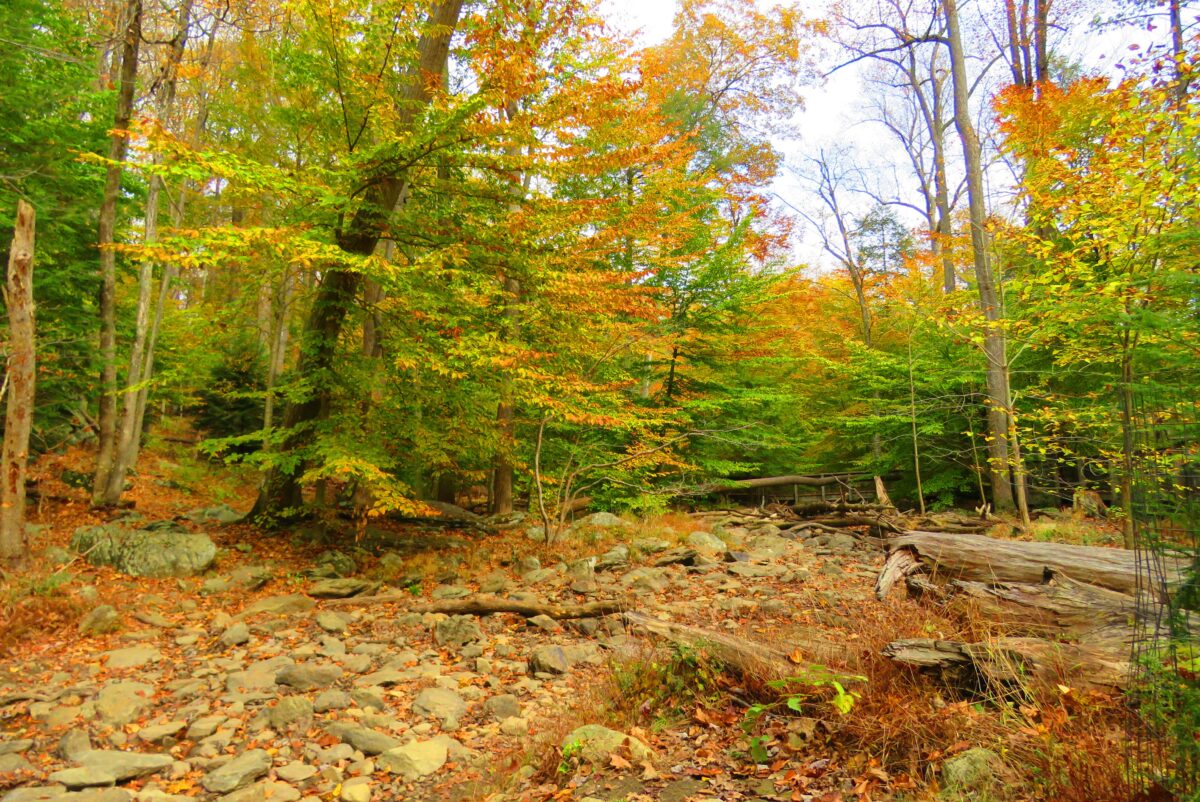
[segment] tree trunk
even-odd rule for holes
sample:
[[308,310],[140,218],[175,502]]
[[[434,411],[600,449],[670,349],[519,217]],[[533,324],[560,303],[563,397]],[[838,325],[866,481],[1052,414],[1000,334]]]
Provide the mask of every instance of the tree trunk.
[[[316,387],[311,397],[289,402],[284,413],[284,427],[290,431],[284,441],[284,452],[297,450],[311,438],[311,425],[327,412],[332,395],[330,383],[338,341],[346,318],[354,302],[361,280],[360,273],[335,269],[326,273],[317,292],[304,332],[298,373]],[[412,127],[419,111],[432,99],[428,77],[445,74],[451,37],[458,23],[464,0],[442,0],[431,13],[428,29],[417,46],[417,62],[397,102],[396,129],[401,132]],[[403,172],[380,175],[367,187],[361,204],[347,225],[335,235],[338,247],[346,253],[368,256],[373,253],[407,185]],[[267,470],[251,516],[277,515],[286,510],[299,507],[302,499],[298,478],[301,466],[295,463],[287,467],[277,464]]]
[[8,260],[6,301],[10,331],[10,354],[7,367],[8,400],[0,471],[4,472],[0,492],[0,567],[20,568],[28,559],[28,545],[25,527],[26,473],[34,403],[36,370],[34,308],[32,289],[35,235],[35,210],[23,200],[18,200],[16,222]]
[[[148,339],[154,278],[154,262],[143,258],[139,273],[139,289],[134,340],[132,346],[122,412],[113,461],[102,500],[105,505],[115,505],[123,492],[127,472],[136,459],[141,440],[145,406],[139,403],[142,396],[141,384],[151,378],[149,371],[153,358]],[[156,113],[160,124],[167,125],[174,99],[176,74],[186,46],[193,0],[183,0],[179,6],[175,34],[157,83]],[[157,242],[159,209],[163,185],[161,176],[151,175],[146,202],[144,242],[148,245]],[[154,163],[158,163],[161,157],[154,155]]]
[[986,360],[987,412],[989,428],[988,447],[990,459],[993,506],[998,510],[1010,510],[1014,507],[1009,448],[1009,424],[1006,340],[1001,324],[1002,310],[989,258],[986,230],[986,213],[980,143],[972,121],[968,95],[969,87],[957,10],[956,0],[942,0],[949,44],[953,90],[955,126],[961,141],[966,169],[974,268],[981,310],[986,320],[984,351]]
[[[513,512],[513,488],[514,474],[513,457],[515,433],[514,429],[515,413],[510,382],[504,379],[501,388],[501,397],[497,411],[497,420],[499,443],[493,466],[492,514],[505,515]],[[517,306],[520,294],[520,283],[511,277],[505,279],[506,306],[504,314],[507,339],[511,340],[515,336],[518,314]]]
[[99,345],[101,365],[98,429],[99,444],[92,492],[94,504],[106,504],[116,445],[116,397],[117,389],[115,316],[116,253],[113,249],[117,203],[124,163],[128,148],[127,132],[131,118],[141,36],[142,0],[129,0],[126,7],[127,24],[122,49],[119,86],[114,122],[114,131],[110,140],[109,161],[99,217],[99,237],[101,284],[99,296],[100,332]]

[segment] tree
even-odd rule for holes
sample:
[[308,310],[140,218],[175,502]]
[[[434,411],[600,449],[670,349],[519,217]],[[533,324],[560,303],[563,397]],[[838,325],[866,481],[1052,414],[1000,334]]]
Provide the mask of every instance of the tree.
[[114,494],[110,480],[117,448],[116,285],[116,251],[114,247],[117,205],[128,142],[138,64],[138,55],[142,37],[142,18],[143,8],[141,0],[128,0],[122,19],[124,30],[121,49],[117,101],[110,141],[107,172],[99,217],[100,281],[99,305],[101,377],[98,422],[99,445],[92,491],[93,503],[100,505],[114,505],[119,498],[120,485]]
[[8,312],[11,343],[4,384],[9,392],[0,467],[0,564],[12,567],[21,567],[29,555],[25,526],[25,483],[35,396],[35,337],[33,313],[33,274],[35,227],[35,209],[23,201],[19,201],[13,239],[9,253],[6,300]]

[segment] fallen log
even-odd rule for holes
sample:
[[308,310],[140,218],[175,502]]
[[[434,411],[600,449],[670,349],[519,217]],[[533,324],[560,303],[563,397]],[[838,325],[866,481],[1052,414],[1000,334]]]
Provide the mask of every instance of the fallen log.
[[756,489],[797,485],[812,487],[824,487],[869,479],[869,476],[854,474],[833,474],[818,476],[792,475],[711,482],[698,488],[698,492],[729,492],[750,489]]
[[985,583],[955,579],[949,584],[955,594],[973,599],[984,613],[997,618],[1011,617],[1026,625],[1071,633],[1085,640],[1097,632],[1120,628],[1126,629],[1132,638],[1136,608],[1135,598],[1128,594],[1080,582],[1062,573],[1054,573],[1047,582],[1035,585],[1018,583]]
[[973,643],[928,639],[907,639],[893,642],[884,647],[882,654],[892,661],[941,678],[944,682],[964,690],[981,691],[999,695],[1028,691],[1031,685],[1047,688],[1059,685],[1072,688],[1118,691],[1124,688],[1130,674],[1127,651],[1115,652],[1100,647],[1062,643],[1040,638],[1002,638],[990,643]]
[[485,595],[463,599],[414,604],[411,595],[399,593],[377,595],[325,600],[321,604],[332,607],[366,606],[380,604],[396,604],[401,612],[422,613],[440,613],[450,615],[471,615],[482,616],[505,613],[515,614],[530,618],[540,615],[545,615],[556,620],[565,620],[598,617],[625,612],[629,605],[621,601],[594,602],[581,604],[556,604],[548,602],[525,602]]
[[[1138,591],[1138,570],[1134,552],[1129,550],[1054,543],[1037,543],[997,539],[982,535],[909,531],[888,541],[889,562],[898,551],[910,550],[932,576],[952,579],[972,580],[986,583],[1007,582],[1042,584],[1056,574],[1064,574],[1080,582],[1132,595]],[[1182,574],[1182,564],[1176,561],[1164,566],[1169,580],[1178,580]]]
[[638,612],[625,612],[622,618],[628,626],[638,628],[676,644],[708,650],[717,660],[740,676],[763,682],[782,679],[797,672],[798,667],[791,662],[787,653],[773,647],[718,631],[660,620]]

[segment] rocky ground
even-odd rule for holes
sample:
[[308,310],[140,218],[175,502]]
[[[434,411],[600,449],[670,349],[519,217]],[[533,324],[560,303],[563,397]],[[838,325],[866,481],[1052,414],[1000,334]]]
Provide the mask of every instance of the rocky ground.
[[78,634],[25,643],[0,666],[0,783],[3,802],[150,802],[197,797],[242,802],[262,800],[523,799],[887,799],[887,774],[864,765],[844,766],[804,744],[815,723],[808,719],[756,761],[748,758],[739,712],[709,721],[651,711],[617,732],[601,709],[613,693],[614,666],[632,666],[654,646],[646,635],[625,626],[619,615],[566,621],[504,614],[478,617],[406,612],[407,602],[348,604],[338,598],[401,588],[414,604],[492,594],[517,601],[574,603],[612,599],[661,620],[685,622],[781,645],[801,632],[824,638],[834,649],[853,650],[853,612],[867,602],[881,555],[873,546],[843,533],[801,537],[766,520],[748,528],[728,518],[674,516],[672,525],[653,529],[600,514],[552,548],[536,543],[520,527],[500,533],[398,527],[369,550],[318,551],[302,533],[269,539],[247,527],[217,525],[222,510],[201,513],[177,529],[207,529],[220,547],[214,568],[190,578],[134,579],[110,568],[74,567],[76,594],[90,602]]

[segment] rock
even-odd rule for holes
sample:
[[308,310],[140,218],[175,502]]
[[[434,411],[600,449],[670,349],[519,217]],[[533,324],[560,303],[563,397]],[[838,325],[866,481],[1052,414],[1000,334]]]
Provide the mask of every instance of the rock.
[[944,786],[950,790],[980,790],[996,781],[996,770],[1002,763],[998,754],[985,748],[973,748],[943,762],[941,772]]
[[320,690],[330,685],[344,673],[340,667],[330,664],[324,664],[304,663],[291,665],[284,668],[275,675],[275,682],[302,691]]
[[694,549],[686,547],[677,547],[661,553],[654,559],[653,564],[656,568],[674,564],[691,565],[695,563],[698,557],[698,552]]
[[84,788],[111,786],[116,784],[116,776],[104,770],[84,767],[76,767],[58,771],[50,774],[48,778],[51,782],[59,783],[70,790],[76,790]]
[[335,689],[330,689],[321,692],[316,698],[313,703],[313,710],[317,713],[322,713],[334,710],[342,710],[350,707],[352,701],[350,695],[341,690]]
[[33,765],[21,755],[16,754],[0,755],[0,776],[15,774],[19,772],[30,772],[34,771]]
[[577,521],[572,527],[572,529],[583,527],[607,528],[618,527],[631,527],[630,523],[611,513],[605,512],[598,512],[587,516]]
[[236,622],[225,629],[220,638],[220,642],[224,645],[230,647],[244,644],[250,641],[250,631],[248,626],[243,622]]
[[228,793],[248,785],[259,777],[267,773],[272,765],[272,758],[264,749],[253,749],[242,754],[210,772],[202,778],[201,783],[209,791],[215,793]]
[[219,798],[219,802],[294,802],[301,797],[300,791],[284,783],[268,781],[262,781],[234,791]]
[[112,605],[100,605],[91,610],[79,624],[79,630],[86,635],[106,634],[118,631],[121,627],[121,617]]
[[491,697],[484,702],[484,710],[497,721],[502,721],[508,718],[521,716],[522,709],[517,697],[511,694],[503,694]]
[[168,754],[153,754],[107,750],[91,750],[81,755],[77,761],[82,767],[112,775],[118,783],[159,772],[171,766],[175,760]]
[[620,584],[635,590],[651,593],[657,593],[667,588],[669,584],[662,570],[642,567],[631,570],[621,577]]
[[438,621],[434,627],[434,640],[438,645],[460,647],[481,640],[483,635],[479,622],[472,616],[459,615],[446,618]]
[[691,547],[702,553],[716,556],[723,555],[729,549],[725,542],[713,535],[703,531],[695,531],[688,536],[687,540],[687,544]]
[[130,681],[110,683],[99,692],[95,701],[96,714],[103,723],[115,727],[121,727],[134,721],[150,704],[154,688],[148,684]]
[[306,698],[301,696],[290,696],[281,699],[268,712],[268,719],[272,729],[283,731],[293,728],[301,730],[307,730],[311,724],[314,711],[314,704]]
[[175,531],[153,531],[128,529],[117,524],[83,527],[76,530],[71,539],[71,548],[85,557],[90,564],[110,566],[121,572],[134,576],[158,578],[195,575],[208,569],[216,557],[216,546],[207,535]]
[[328,550],[319,555],[315,562],[318,569],[324,569],[335,577],[348,577],[357,572],[358,568],[356,561],[350,556],[335,550]]
[[375,689],[365,688],[367,689],[358,689],[351,692],[350,697],[354,704],[365,709],[375,709],[381,711],[386,710],[387,706],[381,694]]
[[259,600],[249,605],[238,614],[237,619],[244,619],[254,614],[265,613],[280,615],[295,614],[306,612],[316,606],[316,602],[306,596],[298,594],[267,597]]
[[501,733],[508,736],[518,737],[527,736],[529,729],[529,723],[527,719],[519,717],[511,717],[501,721],[500,728]]
[[90,741],[86,731],[82,729],[71,729],[64,734],[60,740],[56,751],[57,755],[65,760],[72,762],[78,762],[81,757],[92,749]]
[[333,722],[325,726],[326,731],[358,750],[367,755],[376,755],[396,748],[401,745],[401,741],[393,736],[378,732],[367,727],[339,722]]
[[221,524],[231,524],[240,521],[243,516],[227,504],[220,504],[211,507],[195,509],[188,513],[187,517],[196,523],[215,522]]
[[531,654],[528,660],[528,671],[533,674],[541,673],[556,674],[562,674],[569,670],[570,663],[563,649],[558,646],[549,645],[536,648]]
[[19,739],[17,740],[0,741],[0,755],[17,754],[21,754],[28,751],[34,745],[34,741],[30,739]]
[[416,698],[412,704],[413,712],[422,715],[426,715],[439,720],[444,729],[456,729],[459,721],[466,711],[466,703],[458,693],[447,689],[434,687],[423,690]]
[[379,756],[378,764],[381,769],[400,775],[403,779],[411,781],[433,774],[439,770],[446,764],[449,752],[448,745],[439,738],[427,741],[410,743],[388,751]]
[[533,555],[528,555],[521,558],[517,563],[517,569],[518,573],[523,574],[541,569],[541,564],[539,558]]
[[512,583],[507,574],[501,571],[495,571],[485,576],[480,579],[480,593],[492,594],[505,592],[511,588]]
[[133,646],[104,653],[101,657],[106,658],[106,666],[111,669],[137,668],[152,662],[158,662],[163,658],[158,649],[147,646]]
[[564,738],[561,744],[564,756],[574,754],[593,764],[605,765],[610,762],[610,758],[627,744],[630,753],[635,760],[647,760],[653,758],[653,753],[645,743],[631,736],[599,725],[592,724],[577,728]]
[[372,797],[371,788],[368,779],[361,777],[357,777],[349,780],[343,784],[338,798],[343,802],[370,802]]
[[315,618],[317,625],[326,632],[333,633],[340,633],[347,630],[349,625],[350,619],[348,615],[334,611],[325,610],[318,613]]
[[753,538],[748,541],[746,548],[751,554],[752,559],[763,561],[777,559],[786,555],[790,545],[790,541],[776,535],[762,535]]
[[630,554],[628,546],[623,545],[617,545],[597,558],[595,564],[595,570],[599,571],[608,570],[626,565],[629,561]]
[[853,536],[842,533],[835,533],[830,535],[825,545],[833,552],[843,554],[852,552],[857,547],[857,541]]
[[294,761],[277,769],[275,773],[278,778],[293,784],[303,782],[318,773],[317,768],[299,761]]
[[315,598],[346,598],[372,592],[379,587],[378,583],[362,579],[344,578],[321,579],[308,587],[307,594]]
[[466,587],[454,585],[441,585],[433,589],[431,596],[434,600],[450,600],[464,598],[471,595],[471,591]]
[[144,727],[138,731],[137,735],[140,740],[155,745],[163,745],[169,741],[174,745],[174,738],[189,725],[185,720],[173,720],[163,723]]
[[672,547],[670,542],[660,538],[641,538],[633,541],[632,545],[634,549],[644,554],[653,554],[668,550]]
[[540,614],[527,619],[526,624],[529,626],[535,627],[549,633],[555,633],[561,631],[561,626],[558,621],[548,615]]

